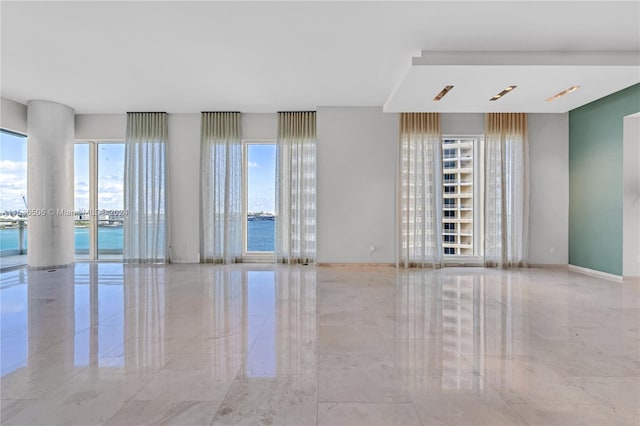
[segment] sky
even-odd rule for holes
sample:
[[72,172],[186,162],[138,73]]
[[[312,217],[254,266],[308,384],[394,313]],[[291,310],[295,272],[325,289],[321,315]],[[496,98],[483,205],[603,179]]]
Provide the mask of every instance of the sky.
[[247,147],[248,159],[247,157],[249,167],[247,176],[248,190],[248,205],[247,207],[249,212],[275,212],[275,176],[276,154],[276,144],[249,144]]
[[27,174],[26,159],[27,161],[26,137],[12,134],[4,131],[0,131],[0,215],[3,210],[11,211],[22,210],[26,209],[22,196],[23,194],[26,198],[27,184]]
[[[123,196],[124,168],[124,143],[99,143],[98,148],[98,209],[115,210],[120,210],[124,209]],[[74,153],[74,190],[75,210],[89,209],[89,144],[76,143]]]
[[[26,209],[21,195],[28,197],[27,191],[26,144],[26,137],[18,136],[1,130],[0,135],[0,210],[21,210]],[[248,211],[253,212],[275,212],[275,172],[276,144],[249,144],[247,149],[248,157]],[[123,206],[124,143],[100,143],[98,147],[98,209],[121,210]],[[75,210],[89,209],[89,144],[76,143],[74,151],[75,161],[74,172]]]

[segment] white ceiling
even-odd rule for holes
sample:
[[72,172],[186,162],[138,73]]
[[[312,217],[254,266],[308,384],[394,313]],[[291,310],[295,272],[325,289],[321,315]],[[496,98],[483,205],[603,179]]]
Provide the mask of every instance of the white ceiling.
[[[414,58],[412,66],[384,105],[384,112],[508,112],[563,113],[622,89],[640,82],[640,54],[636,52],[484,52],[425,52],[421,56]],[[517,87],[496,101],[489,100],[508,86]],[[446,86],[454,86],[440,101],[434,101],[434,97]],[[578,89],[550,102],[546,100],[574,86]]]
[[[181,113],[209,110],[237,110],[245,112],[310,109],[320,106],[383,106],[413,70],[412,58],[426,51],[640,51],[640,1],[590,1],[414,2],[202,2],[20,2],[2,1],[1,6],[1,96],[24,103],[30,99],[46,99],[67,104],[80,113],[121,113],[127,111],[162,111]],[[515,68],[502,64],[491,87],[471,72],[459,76],[470,87],[469,94],[485,89],[492,95],[509,84],[519,84]],[[525,84],[545,98],[550,86],[565,88],[566,82],[558,76],[532,72]],[[462,93],[460,84],[447,97],[447,111],[469,110],[469,98],[453,96]],[[600,85],[604,79],[599,73],[588,84]],[[415,84],[430,84],[430,71]],[[583,88],[571,95],[576,100]]]

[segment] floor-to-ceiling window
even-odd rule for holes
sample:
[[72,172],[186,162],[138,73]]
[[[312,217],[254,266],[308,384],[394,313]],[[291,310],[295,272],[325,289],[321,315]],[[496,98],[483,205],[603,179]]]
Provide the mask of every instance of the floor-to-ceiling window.
[[92,218],[90,211],[91,182],[90,175],[90,150],[91,144],[87,143],[76,143],[74,147],[74,198],[75,226],[74,230],[75,248],[75,254],[77,259],[90,259],[90,232],[93,227]]
[[244,209],[246,220],[244,236],[244,258],[259,260],[272,258],[275,244],[275,178],[276,156],[276,144],[272,141],[245,141],[243,162],[245,179],[245,196]]
[[27,239],[27,137],[21,134],[0,130],[0,258],[0,267],[8,267],[21,265],[26,263]]
[[125,213],[123,199],[124,169],[124,144],[115,142],[88,142],[75,144],[75,230],[76,258],[83,259],[110,259],[117,260],[122,259],[123,247],[123,220]]
[[482,162],[482,137],[466,137],[444,136],[442,142],[443,180],[443,246],[444,254],[448,256],[479,256],[482,252],[482,182],[481,178]]

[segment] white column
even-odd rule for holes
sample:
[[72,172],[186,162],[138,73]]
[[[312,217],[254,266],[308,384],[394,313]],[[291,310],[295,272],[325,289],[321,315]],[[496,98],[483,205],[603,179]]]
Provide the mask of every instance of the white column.
[[28,154],[27,169],[28,186],[27,191],[27,199],[29,212],[28,229],[27,265],[32,268],[43,268],[64,266],[74,262],[74,216],[65,213],[73,211],[74,205],[74,149],[73,145],[74,133],[74,110],[66,105],[44,100],[33,100],[28,102],[27,132],[28,136],[27,149]]

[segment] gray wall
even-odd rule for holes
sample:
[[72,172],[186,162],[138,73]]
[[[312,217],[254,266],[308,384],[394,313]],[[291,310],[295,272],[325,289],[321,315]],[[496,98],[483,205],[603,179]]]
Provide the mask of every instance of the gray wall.
[[23,134],[27,134],[27,106],[23,104],[4,98],[0,98],[0,128]]
[[[325,263],[394,263],[396,248],[396,150],[398,135],[398,114],[384,114],[379,107],[318,107],[318,261]],[[568,121],[567,114],[529,114],[530,165],[530,263],[535,264],[568,264]],[[199,254],[199,184],[200,114],[169,114],[169,149],[168,160],[171,219],[172,262],[197,262]],[[77,114],[75,140],[121,140],[125,138],[126,114]],[[242,114],[242,130],[244,139],[275,139],[277,135],[277,114]],[[477,135],[484,133],[484,114],[442,114],[442,129],[444,134]],[[26,133],[26,106],[2,98],[2,128]]]
[[80,141],[86,141],[90,140],[94,141],[101,140],[108,141],[121,140],[125,140],[127,114],[76,114],[75,123],[75,140]]
[[169,192],[171,248],[171,261],[178,263],[199,263],[199,194],[200,140],[200,114],[168,114],[168,146],[167,163],[169,180],[168,184]]
[[559,264],[566,265],[568,261],[569,184],[568,161],[568,114],[529,114],[528,121],[529,131],[530,215],[529,260],[531,264]]
[[318,263],[395,263],[395,222],[396,150],[398,135],[398,114],[385,114],[379,107],[318,107],[317,112],[318,140],[317,153],[318,259]]
[[448,113],[446,114],[441,114],[441,130],[444,135],[475,136],[484,134],[485,122],[485,115],[480,113]]
[[242,113],[242,137],[245,139],[266,139],[275,140],[277,137],[277,114],[273,113]]

